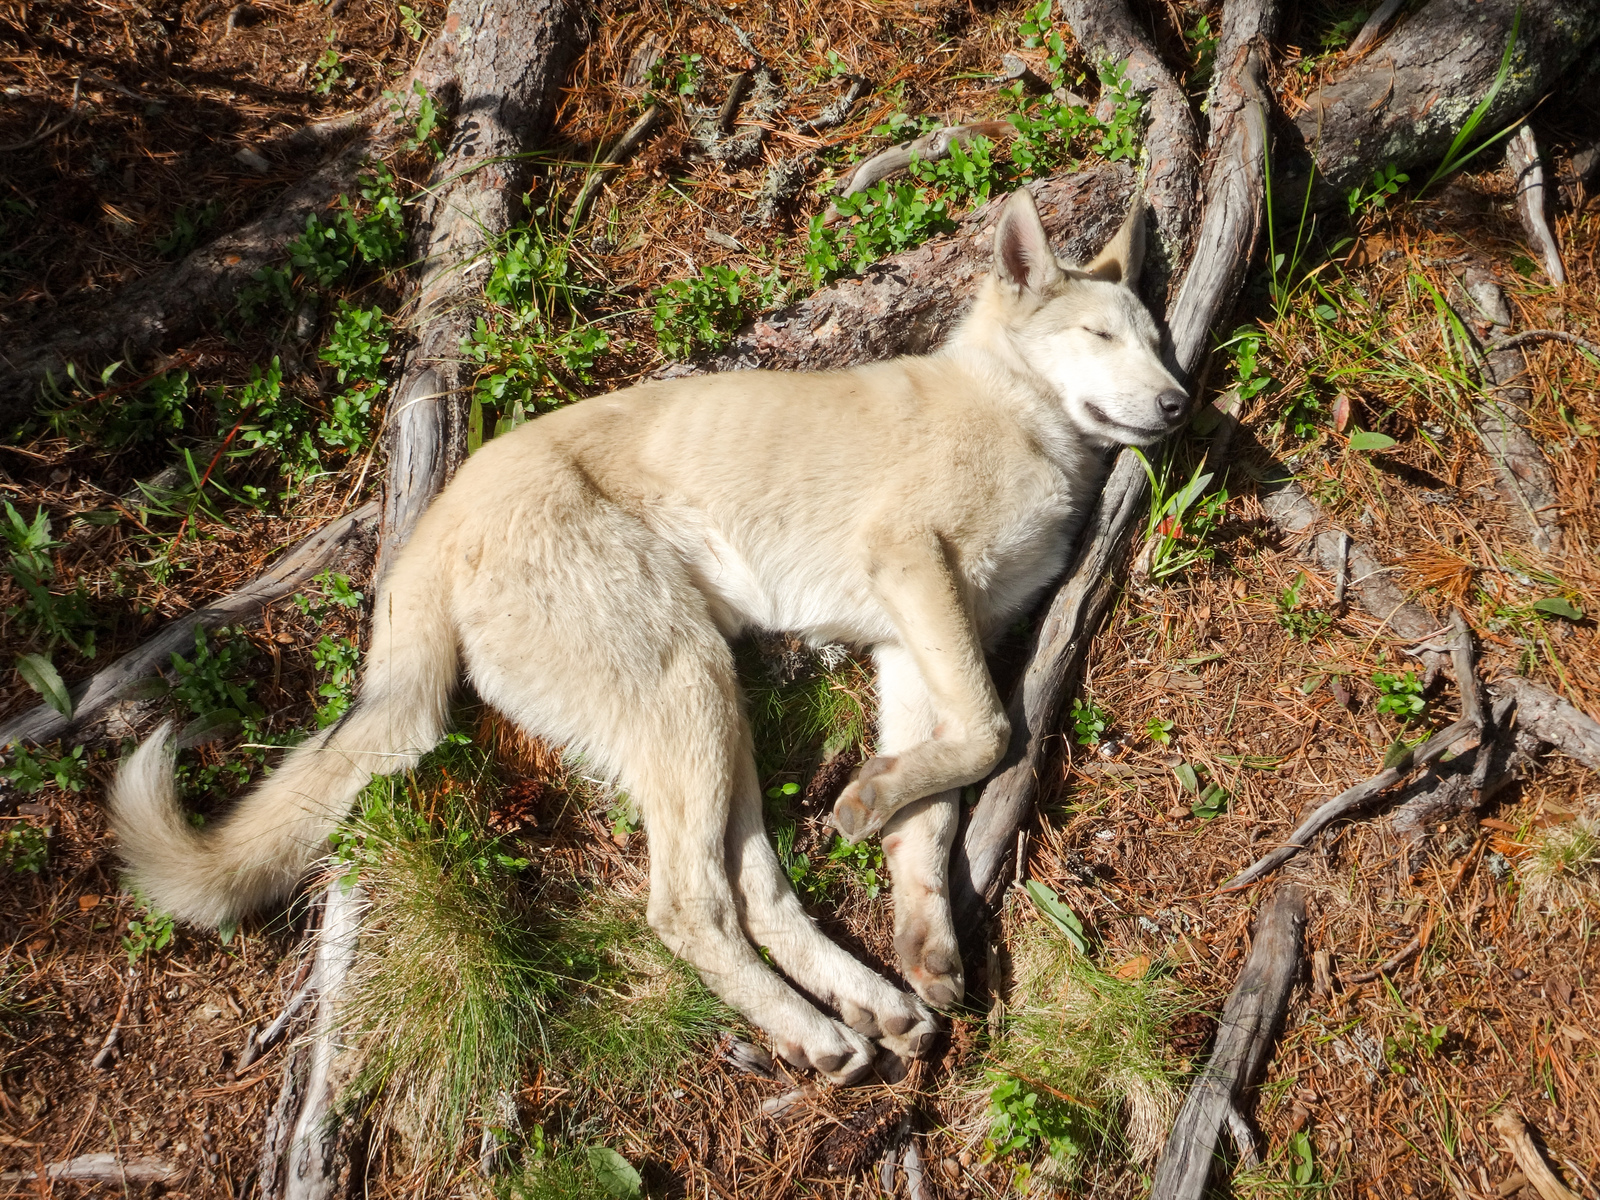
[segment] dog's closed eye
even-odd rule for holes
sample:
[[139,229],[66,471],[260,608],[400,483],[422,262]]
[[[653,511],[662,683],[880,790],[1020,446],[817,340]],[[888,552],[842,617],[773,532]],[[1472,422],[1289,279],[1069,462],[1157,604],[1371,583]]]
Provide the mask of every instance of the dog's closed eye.
[[1115,341],[1114,334],[1103,330],[1087,327],[1085,327],[1086,331],[1098,338],[1107,341]]

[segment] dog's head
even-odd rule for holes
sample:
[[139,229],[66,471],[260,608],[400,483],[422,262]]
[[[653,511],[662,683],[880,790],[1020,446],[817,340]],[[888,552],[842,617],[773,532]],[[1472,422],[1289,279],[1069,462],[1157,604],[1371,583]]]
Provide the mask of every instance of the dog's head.
[[1161,361],[1159,332],[1153,318],[1134,291],[1143,256],[1144,238],[1143,205],[1137,198],[1124,225],[1093,261],[1080,269],[1056,259],[1030,193],[1021,188],[1007,201],[996,228],[993,271],[987,306],[1028,366],[1055,388],[1071,421],[1089,437],[1116,444],[1149,445],[1181,426],[1188,411],[1188,395]]

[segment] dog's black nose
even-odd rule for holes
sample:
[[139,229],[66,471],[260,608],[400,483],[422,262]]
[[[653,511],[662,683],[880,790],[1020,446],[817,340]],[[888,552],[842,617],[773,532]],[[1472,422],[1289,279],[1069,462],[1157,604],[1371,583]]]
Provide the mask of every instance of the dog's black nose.
[[1170,420],[1176,421],[1184,415],[1188,404],[1188,397],[1186,393],[1176,388],[1169,388],[1159,393],[1156,398],[1157,405],[1162,414]]

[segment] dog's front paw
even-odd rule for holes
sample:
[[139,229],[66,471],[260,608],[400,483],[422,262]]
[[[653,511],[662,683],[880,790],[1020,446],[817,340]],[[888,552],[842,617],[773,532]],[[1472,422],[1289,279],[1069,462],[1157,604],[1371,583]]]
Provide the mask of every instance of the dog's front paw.
[[881,829],[895,810],[889,806],[889,793],[881,778],[896,765],[894,757],[874,757],[863,764],[856,776],[841,792],[833,808],[833,822],[847,842],[856,843]]

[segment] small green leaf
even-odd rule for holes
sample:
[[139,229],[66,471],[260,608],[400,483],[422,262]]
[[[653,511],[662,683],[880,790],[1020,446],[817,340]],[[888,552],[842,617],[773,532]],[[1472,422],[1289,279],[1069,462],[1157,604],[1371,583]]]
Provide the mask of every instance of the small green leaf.
[[610,1195],[623,1200],[630,1200],[642,1193],[642,1180],[637,1170],[621,1155],[608,1147],[592,1146],[587,1149],[588,1162],[602,1188]]
[[1089,949],[1089,941],[1083,924],[1073,911],[1048,887],[1037,881],[1029,880],[1025,886],[1027,893],[1044,916],[1062,932],[1080,953],[1087,954]]
[[1185,762],[1174,767],[1174,773],[1185,790],[1195,795],[1199,795],[1201,789],[1198,774],[1193,766]]
[[218,740],[237,731],[242,725],[241,713],[231,708],[221,708],[208,713],[185,726],[178,736],[177,743],[180,748],[186,749]]
[[46,702],[64,717],[72,717],[73,701],[67,688],[50,659],[41,654],[24,654],[17,659],[16,669],[26,683],[35,691],[41,694]]
[[1558,597],[1550,597],[1533,602],[1532,608],[1538,611],[1570,620],[1577,621],[1583,619],[1583,611],[1564,598]]
[[1326,676],[1320,673],[1308,676],[1303,682],[1301,688],[1302,693],[1308,695],[1314,692],[1324,683]]
[[1360,452],[1372,452],[1387,449],[1395,445],[1397,440],[1382,433],[1368,431],[1354,430],[1347,441],[1349,449]]
[[1412,749],[1403,739],[1397,738],[1386,751],[1383,762],[1383,769],[1394,768],[1407,759]]

